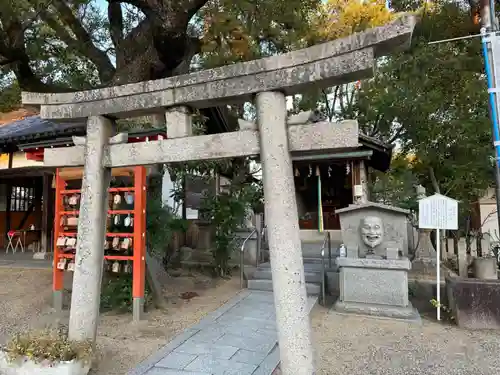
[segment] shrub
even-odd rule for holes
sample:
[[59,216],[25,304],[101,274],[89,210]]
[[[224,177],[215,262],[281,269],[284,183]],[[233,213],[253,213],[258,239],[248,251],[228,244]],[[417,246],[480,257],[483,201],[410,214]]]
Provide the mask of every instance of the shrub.
[[38,363],[46,361],[51,363],[55,363],[76,360],[87,363],[91,361],[93,350],[93,346],[91,342],[80,342],[70,341],[64,331],[60,329],[56,330],[45,329],[45,330],[25,332],[17,334],[11,338],[3,350],[7,355],[9,361],[13,362],[19,359],[28,359]]
[[[122,274],[116,275],[110,274],[108,279],[103,286],[100,301],[100,312],[113,311],[120,313],[127,313],[132,311],[133,307],[133,298],[132,294],[133,286],[133,278],[132,274]],[[152,299],[149,285],[146,281],[145,285],[144,298],[144,302],[146,309],[151,303]]]

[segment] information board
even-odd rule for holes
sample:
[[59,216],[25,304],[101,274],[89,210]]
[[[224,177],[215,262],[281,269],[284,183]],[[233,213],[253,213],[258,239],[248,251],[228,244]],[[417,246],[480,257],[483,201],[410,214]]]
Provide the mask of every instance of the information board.
[[419,200],[419,213],[418,222],[419,228],[426,229],[439,229],[458,230],[458,201],[440,194],[435,194],[432,196]]

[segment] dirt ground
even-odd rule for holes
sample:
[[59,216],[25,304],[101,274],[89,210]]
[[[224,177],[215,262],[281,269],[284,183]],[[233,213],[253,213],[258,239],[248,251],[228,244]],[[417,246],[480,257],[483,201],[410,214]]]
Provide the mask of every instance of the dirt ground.
[[317,373],[327,375],[432,375],[488,375],[500,373],[500,333],[492,331],[467,331],[454,326],[423,318],[421,325],[397,321],[339,314],[328,310],[320,306],[316,306],[312,313],[313,336],[317,361]]
[[52,284],[51,272],[47,270],[40,270],[12,269],[0,268],[0,339],[0,344],[4,344],[13,333],[27,329],[32,321],[41,315],[46,310],[52,294]]
[[[332,375],[452,375],[485,375],[498,374],[500,366],[500,333],[489,331],[466,331],[451,325],[438,323],[424,314],[421,325],[389,320],[338,314],[318,305],[313,309],[311,317],[317,364],[317,374]],[[154,310],[147,314],[147,320],[133,324],[130,315],[104,314],[101,318],[98,334],[99,360],[91,375],[123,375],[183,330],[239,293],[239,279],[215,282],[209,277],[196,273],[185,273],[179,277],[172,277],[165,292],[168,299],[168,307],[164,311]],[[0,269],[0,317],[0,340],[4,340],[14,332],[24,330],[30,326],[38,327],[54,320],[54,314],[50,308],[51,290],[51,272],[47,270]],[[179,295],[185,292],[195,292],[200,295],[188,300],[182,300]]]
[[[122,375],[163,346],[184,329],[194,324],[207,314],[215,310],[234,296],[240,291],[238,278],[215,281],[210,277],[197,273],[185,272],[180,276],[171,278],[164,292],[168,300],[167,309],[148,312],[145,320],[139,323],[133,323],[131,315],[103,314],[99,323],[97,343],[98,347],[98,363],[91,372],[92,375]],[[0,338],[5,340],[13,333],[30,328],[41,328],[60,318],[63,323],[68,320],[68,313],[57,318],[50,306],[51,300],[51,270],[42,270],[0,269],[0,298],[1,302],[0,307]],[[193,291],[199,295],[187,300],[180,298],[180,294]]]

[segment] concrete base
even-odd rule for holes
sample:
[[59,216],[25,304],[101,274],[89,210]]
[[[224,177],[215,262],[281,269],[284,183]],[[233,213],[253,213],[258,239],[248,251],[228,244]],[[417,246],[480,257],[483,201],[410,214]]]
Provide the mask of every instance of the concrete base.
[[35,252],[33,255],[33,259],[36,260],[45,260],[52,259],[52,253],[42,252]]
[[339,277],[340,295],[339,301],[335,304],[334,309],[339,312],[352,313],[364,315],[383,317],[413,321],[420,321],[418,311],[414,309],[409,300],[408,283],[408,270],[411,269],[411,264],[407,258],[393,259],[389,260],[362,258],[337,258],[336,262],[340,269]]
[[474,277],[478,279],[485,280],[498,280],[498,267],[497,263],[496,258],[492,257],[486,258],[475,258],[473,262]]
[[469,278],[465,278],[449,275],[446,279],[447,294],[449,307],[452,311],[456,322],[459,327],[471,330],[500,330],[500,280],[484,280]]
[[144,316],[144,298],[142,297],[134,297],[133,300],[133,321],[137,322],[138,321],[142,320]]
[[63,309],[63,290],[58,290],[60,291],[53,291],[53,307],[56,311],[57,312],[61,312]]
[[340,287],[339,272],[337,271],[327,271],[326,274],[327,291],[329,295],[333,295],[338,296],[340,293]]
[[391,260],[386,260],[362,258],[337,258],[336,262],[340,268],[340,300],[344,302],[359,303],[370,303],[391,306],[403,307],[408,306],[408,271],[412,266],[407,258]]
[[52,366],[47,366],[47,364],[35,362],[26,358],[26,360],[20,360],[13,362],[9,362],[6,354],[0,351],[0,373],[3,375],[85,375],[89,373],[90,369],[90,364],[83,363],[79,361],[60,362]]
[[342,313],[348,313],[372,316],[406,320],[421,323],[419,312],[410,304],[406,307],[392,306],[375,304],[365,303],[347,302],[337,301],[333,307],[334,311]]

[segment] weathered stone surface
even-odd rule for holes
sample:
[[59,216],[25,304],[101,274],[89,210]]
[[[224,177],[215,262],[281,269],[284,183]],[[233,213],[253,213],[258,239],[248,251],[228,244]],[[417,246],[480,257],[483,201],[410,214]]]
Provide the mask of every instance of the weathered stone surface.
[[361,224],[364,219],[369,217],[374,218],[379,218],[382,223],[383,229],[383,234],[381,243],[375,247],[385,253],[386,247],[394,247],[396,243],[402,252],[403,256],[407,256],[408,252],[407,223],[407,219],[408,211],[398,208],[371,202],[363,204],[353,204],[344,209],[340,209],[335,211],[339,216],[341,227],[342,239],[347,248],[354,248],[358,249],[358,256],[363,257],[371,250],[361,239]]
[[406,258],[398,259],[378,259],[337,257],[336,262],[337,266],[342,267],[357,267],[376,269],[388,269],[403,270],[407,270],[407,271],[411,269],[411,265],[410,261]]
[[484,280],[498,280],[498,267],[497,263],[496,258],[492,257],[486,258],[474,258],[473,265],[474,277]]
[[298,216],[291,156],[288,149],[286,117],[286,100],[283,93],[265,92],[256,95],[257,116],[260,133],[264,194],[266,198],[265,214],[268,230],[271,260],[272,280],[276,310],[276,319],[278,327],[279,349],[284,373],[293,373],[299,375],[313,374],[314,370],[310,323],[302,254],[298,222]]
[[41,117],[54,119],[78,118],[104,114],[126,117],[158,112],[158,108],[185,104],[201,108],[217,105],[222,99],[226,101],[233,99],[248,100],[254,93],[278,89],[283,90],[288,94],[293,94],[311,85],[317,86],[330,86],[369,77],[372,73],[375,57],[383,55],[408,45],[415,23],[414,16],[405,16],[388,25],[372,29],[341,39],[285,54],[248,62],[226,66],[171,78],[72,93],[58,94],[23,93],[23,103],[29,105],[41,105]]
[[191,112],[188,107],[184,106],[178,106],[167,109],[165,116],[165,121],[167,129],[167,137],[172,139],[173,138],[178,138],[187,137],[192,135],[192,117]]
[[[247,130],[220,134],[197,136],[164,140],[107,146],[107,152],[102,164],[108,167],[156,164],[197,160],[217,159],[242,156],[258,155],[261,150],[258,131]],[[312,124],[292,126],[288,128],[288,138],[291,151],[295,153],[307,153],[338,148],[350,148],[358,146],[358,121],[343,121],[338,123],[323,122]],[[44,165],[54,167],[80,166],[84,164],[84,146],[75,146],[73,147],[45,150],[44,159]]]
[[350,302],[337,301],[334,306],[335,312],[347,313],[390,318],[406,320],[420,324],[421,322],[420,317],[417,310],[410,303],[407,307],[381,305]]
[[410,263],[408,259],[400,260],[383,260],[367,259],[337,258],[337,263],[340,267],[340,300],[346,302],[367,303],[384,305],[399,306],[404,307],[408,306],[408,280],[407,271],[410,267]]
[[110,169],[104,168],[101,164],[109,137],[113,135],[114,127],[111,121],[103,117],[92,117],[88,120],[86,145],[84,146],[86,159],[82,184],[82,194],[79,215],[76,253],[69,327],[69,339],[81,341],[90,340],[95,341],[99,314],[100,296],[104,251],[103,244],[105,240],[105,216],[108,198],[107,190],[109,186],[111,175]]
[[500,329],[500,280],[482,280],[469,278],[469,279],[448,275],[446,279],[446,283],[448,298],[448,303],[453,312],[456,321],[459,327],[470,329]]

